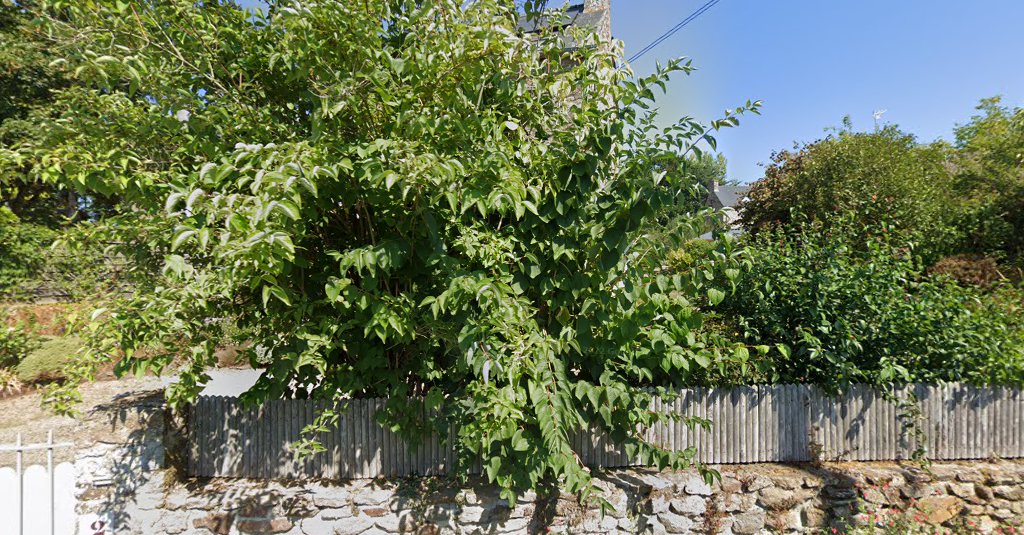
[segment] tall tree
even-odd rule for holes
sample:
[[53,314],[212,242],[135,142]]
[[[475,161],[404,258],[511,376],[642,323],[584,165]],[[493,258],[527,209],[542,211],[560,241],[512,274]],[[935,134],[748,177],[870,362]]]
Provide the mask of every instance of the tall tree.
[[53,225],[66,216],[74,216],[77,211],[77,197],[56,185],[44,183],[33,178],[18,148],[39,138],[41,125],[48,114],[56,92],[68,85],[68,80],[60,70],[50,65],[55,58],[48,50],[39,30],[32,25],[31,3],[2,0],[0,4],[0,203],[6,206],[22,220]]
[[[162,370],[186,358],[170,400],[176,405],[193,397],[207,378],[220,328],[211,318],[232,318],[253,337],[249,358],[266,370],[246,399],[310,396],[343,405],[351,396],[391,396],[383,421],[411,435],[424,430],[407,406],[419,395],[441,415],[428,425],[444,431],[454,424],[460,460],[483,459],[484,473],[513,500],[517,492],[555,478],[567,490],[591,495],[590,474],[573,451],[569,436],[581,428],[604,431],[632,455],[659,466],[688,466],[694,451],[670,452],[644,441],[643,429],[667,415],[650,411],[651,387],[666,395],[700,370],[726,360],[747,358],[747,352],[702,329],[702,313],[688,297],[705,294],[714,306],[725,294],[707,285],[712,269],[666,277],[641,269],[636,253],[644,224],[690,185],[688,174],[664,171],[664,166],[723,127],[736,125],[738,109],[708,127],[686,120],[663,130],[646,110],[671,73],[690,69],[679,61],[638,81],[616,66],[622,50],[579,29],[571,49],[559,33],[525,36],[517,31],[518,13],[513,0],[437,0],[299,3],[274,1],[268,14],[252,14],[215,1],[53,2],[64,18],[50,20],[70,70],[86,85],[62,95],[67,106],[62,129],[40,146],[40,161],[62,161],[55,173],[93,190],[124,195],[151,226],[147,248],[162,253],[163,273],[157,284],[117,304],[97,328],[92,356],[98,361],[124,355],[117,370]],[[714,270],[728,267],[726,243]]]

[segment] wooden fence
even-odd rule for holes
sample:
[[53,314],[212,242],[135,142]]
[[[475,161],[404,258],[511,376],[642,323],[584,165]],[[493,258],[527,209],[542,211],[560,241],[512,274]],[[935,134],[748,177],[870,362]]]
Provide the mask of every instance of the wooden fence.
[[[680,397],[670,402],[655,401],[652,409],[708,418],[714,422],[711,431],[693,431],[681,422],[670,422],[648,430],[648,439],[669,448],[697,447],[700,460],[713,464],[831,460],[905,460],[917,449],[919,437],[906,431],[908,406],[919,416],[928,458],[935,460],[955,460],[1024,457],[1024,397],[1020,390],[947,384],[942,386],[916,385],[894,391],[899,403],[886,402],[882,394],[866,386],[854,386],[841,396],[831,397],[808,385],[778,385],[721,389],[697,388],[683,391]],[[289,478],[316,477],[341,479],[444,474],[453,464],[453,454],[435,438],[412,450],[396,436],[376,423],[374,414],[384,406],[384,399],[351,400],[335,430],[320,437],[327,451],[297,460],[291,448],[301,431],[327,404],[308,400],[273,400],[259,407],[243,407],[235,397],[201,397],[191,409],[189,474],[206,477]],[[583,461],[594,467],[620,467],[637,465],[604,437],[581,433],[571,440]]]

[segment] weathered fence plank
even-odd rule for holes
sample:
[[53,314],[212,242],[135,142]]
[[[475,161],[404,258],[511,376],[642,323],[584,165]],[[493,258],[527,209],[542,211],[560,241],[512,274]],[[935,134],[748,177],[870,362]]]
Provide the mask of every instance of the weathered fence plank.
[[[684,390],[672,401],[655,398],[650,409],[681,416],[646,430],[644,435],[659,445],[680,450],[696,446],[700,461],[713,464],[823,460],[895,460],[909,458],[916,446],[913,433],[906,433],[902,410],[893,398],[917,404],[925,436],[924,443],[929,459],[944,460],[1024,457],[1024,397],[1019,389],[945,385],[916,385],[886,393],[858,384],[835,398],[808,385],[766,385],[728,389],[696,388]],[[333,404],[312,400],[274,400],[257,407],[242,406],[236,398],[203,396],[190,408],[188,471],[194,476],[281,479],[310,477],[342,479],[444,474],[454,468],[454,454],[435,434],[417,448],[410,448],[400,437],[376,423],[375,415],[387,402],[382,399],[352,399],[336,406],[341,411],[337,427],[319,436],[326,450],[307,458],[296,458],[293,446],[303,428]],[[572,444],[586,464],[597,467],[617,467],[637,464],[611,442],[605,433],[595,431],[571,436]],[[708,418],[714,422],[710,431],[686,426],[686,417]],[[421,406],[419,416],[426,419],[429,413]],[[448,430],[448,444],[454,437],[454,430]],[[468,469],[480,470],[478,463]]]

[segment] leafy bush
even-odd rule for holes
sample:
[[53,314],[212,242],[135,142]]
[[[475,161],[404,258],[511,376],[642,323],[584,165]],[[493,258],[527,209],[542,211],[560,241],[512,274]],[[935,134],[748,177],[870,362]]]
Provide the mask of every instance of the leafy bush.
[[956,161],[956,193],[962,199],[963,225],[966,232],[966,241],[963,246],[963,251],[996,256],[1020,268],[1024,266],[1024,145],[1024,108],[1010,108],[1001,105],[999,97],[982,100],[977,109],[980,113],[966,124],[958,126],[956,130],[956,146],[958,151]]
[[[664,451],[643,440],[643,429],[668,416],[648,410],[653,391],[667,393],[722,361],[744,361],[750,352],[707,330],[695,295],[716,307],[726,296],[708,280],[728,277],[731,254],[720,252],[715,269],[666,275],[646,269],[662,263],[662,251],[646,243],[644,224],[693,186],[691,174],[665,170],[720,128],[737,125],[737,113],[758,107],[753,102],[706,127],[686,119],[666,129],[649,109],[671,73],[691,70],[678,61],[641,80],[618,65],[622,50],[580,30],[570,50],[559,32],[522,36],[512,0],[284,3],[267,14],[253,15],[229,3],[164,0],[143,3],[67,2],[51,22],[71,69],[92,85],[61,94],[72,109],[40,156],[62,160],[64,177],[100,193],[118,193],[144,215],[140,243],[159,254],[164,273],[148,289],[97,313],[90,356],[73,378],[89,377],[88,366],[125,355],[118,372],[157,370],[186,361],[168,398],[176,406],[198,394],[224,332],[216,318],[230,318],[253,339],[247,355],[267,359],[266,371],[245,398],[251,401],[308,395],[340,406],[352,396],[391,396],[381,421],[411,437],[425,431],[408,404],[425,403],[441,415],[427,424],[443,434],[454,424],[455,446],[463,463],[482,461],[485,475],[510,499],[549,480],[586,498],[592,492],[590,473],[573,450],[568,436],[579,429],[604,431],[632,457],[659,466],[690,466],[694,451]],[[337,417],[331,409],[306,431],[313,437]],[[64,403],[74,392],[55,389],[49,398]]]
[[671,273],[687,272],[691,269],[703,265],[709,258],[713,257],[713,253],[717,248],[717,244],[713,241],[696,239],[684,242],[680,247],[669,252],[666,259],[666,267]]
[[42,298],[75,301],[85,300],[118,288],[124,259],[107,253],[99,240],[92,236],[96,231],[89,221],[58,229],[21,221],[4,207],[0,205],[0,298],[9,301],[34,301]]
[[1,398],[21,392],[24,386],[18,378],[16,373],[9,368],[0,367],[0,398]]
[[124,255],[110,250],[95,234],[94,223],[83,222],[62,229],[51,247],[46,250],[45,261],[41,276],[21,284],[18,289],[23,296],[45,296],[70,302],[82,302],[102,298],[108,294],[126,291],[128,286],[138,283],[140,278],[126,271],[141,268],[135,264],[129,265]]
[[6,368],[14,366],[21,361],[33,346],[33,340],[31,336],[26,333],[24,329],[19,326],[8,326],[0,322],[0,368]]
[[[749,230],[791,223],[791,212],[822,222],[831,212],[852,209],[871,198],[887,205],[885,216],[896,229],[918,233],[916,253],[930,263],[948,255],[978,254],[994,258],[1004,267],[1019,273],[1024,266],[1024,115],[1024,109],[1002,106],[998,97],[981,101],[978,114],[955,130],[956,140],[952,146],[944,143],[920,144],[911,136],[890,125],[874,132],[854,132],[848,126],[821,140],[775,154],[762,179],[753,185],[741,214]],[[863,220],[864,225],[873,226],[878,220]]]
[[14,369],[20,382],[27,383],[56,380],[63,377],[63,368],[71,362],[82,346],[82,342],[78,337],[68,336],[64,337],[45,337],[39,346],[28,353]]
[[794,152],[785,151],[775,154],[762,179],[753,184],[741,211],[742,221],[748,229],[753,230],[792,223],[792,213],[823,224],[830,220],[830,214],[853,209],[873,199],[886,208],[863,214],[863,226],[873,227],[885,220],[899,231],[921,232],[917,253],[933,259],[950,252],[960,240],[960,231],[955,224],[958,212],[949,208],[956,205],[952,175],[947,166],[950,150],[942,144],[921,145],[910,135],[890,126],[874,132],[854,132],[848,127],[824,139],[804,145]]
[[726,302],[720,313],[734,318],[749,341],[761,344],[787,344],[792,352],[774,365],[775,381],[813,383],[835,388],[851,383],[888,384],[894,382],[966,381],[980,383],[1021,383],[1024,379],[1024,322],[1018,294],[1011,289],[988,296],[974,288],[960,286],[944,277],[929,278],[913,255],[912,243],[884,223],[876,229],[864,230],[862,210],[797,225],[787,231],[780,229],[760,233],[747,248],[751,268],[741,277],[735,297]]
[[54,93],[66,87],[69,78],[53,62],[58,58],[45,34],[32,24],[33,17],[25,6],[39,4],[12,0],[0,0],[0,204],[13,212],[21,221],[54,228],[62,223],[66,216],[73,215],[77,197],[69,194],[64,184],[41,180],[30,172],[30,167],[18,153],[18,147],[43,137],[49,129],[42,125],[52,119],[50,107],[54,104]]
[[47,250],[57,235],[55,231],[43,226],[22,222],[6,207],[0,205],[0,296],[11,293],[20,284],[39,276],[46,264]]

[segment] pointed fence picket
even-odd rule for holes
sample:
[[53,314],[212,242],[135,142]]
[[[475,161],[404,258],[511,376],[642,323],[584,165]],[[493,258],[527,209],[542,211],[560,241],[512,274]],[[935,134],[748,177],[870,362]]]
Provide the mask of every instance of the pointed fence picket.
[[[47,443],[27,444],[22,441],[22,435],[18,433],[14,444],[0,444],[0,492],[0,533],[15,535],[34,535],[71,533],[75,521],[74,468],[70,463],[54,463],[55,450],[72,447],[72,442],[55,443],[52,429],[47,436]],[[30,464],[28,456],[45,453],[46,465]],[[7,456],[13,456],[13,469],[7,465]]]

